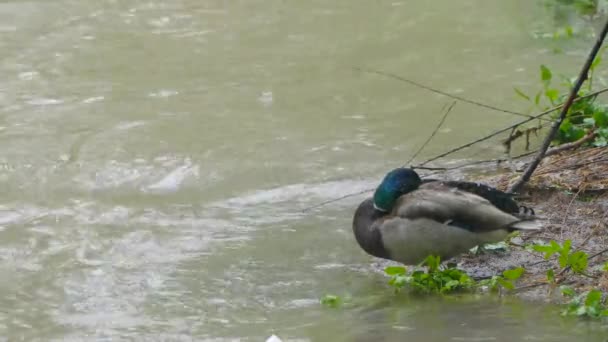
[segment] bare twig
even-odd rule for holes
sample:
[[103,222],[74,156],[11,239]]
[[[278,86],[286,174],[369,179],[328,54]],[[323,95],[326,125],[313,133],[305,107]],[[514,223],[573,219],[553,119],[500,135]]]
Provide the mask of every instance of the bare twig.
[[550,149],[545,153],[545,157],[557,154],[566,150],[573,149],[579,147],[585,143],[590,141],[594,139],[596,137],[597,133],[594,131],[590,131],[590,132],[580,139],[576,141],[568,143],[562,144],[554,148]]
[[412,166],[413,169],[427,170],[430,171],[445,171],[450,169],[452,168],[444,167],[434,167],[416,166]]
[[374,190],[374,188],[370,188],[372,189],[367,189],[354,193],[347,194],[343,196],[325,201],[312,206],[307,207],[303,209],[302,208],[302,212],[307,212],[313,209],[332,203],[348,198],[363,194]]
[[[496,131],[489,135],[458,147],[427,160],[420,164],[412,167],[419,169],[438,170],[440,171],[453,170],[468,166],[490,162],[503,162],[508,160],[506,159],[496,159],[477,161],[452,167],[444,168],[440,168],[424,167],[424,165],[471,146],[475,144],[486,140],[519,126],[551,113],[563,107],[563,104],[557,106],[535,115],[503,129]],[[302,210],[304,212],[351,197],[359,195],[364,193],[373,191],[375,189],[368,189],[363,191],[352,193],[308,207]],[[580,101],[580,100],[596,96],[603,93],[608,92],[608,88],[604,88],[592,93],[576,98],[574,102]],[[529,152],[513,158],[513,159],[526,156],[535,152]],[[434,173],[428,176],[434,175]]]
[[587,78],[589,70],[608,32],[608,20],[607,20],[596,42],[590,52],[588,57],[579,74],[576,82],[573,87],[567,100],[561,110],[558,120],[553,123],[550,131],[545,138],[537,156],[531,163],[518,181],[509,188],[509,192],[517,192],[529,179],[540,163],[549,147],[552,140],[568,112],[582,85]]
[[[595,164],[603,162],[608,162],[608,158],[598,158],[600,159],[595,159],[590,161],[586,161],[584,162],[566,166],[562,166],[561,169],[563,170],[570,169],[574,169],[591,164]],[[550,173],[555,171],[555,169],[551,169],[547,170],[543,170],[536,174],[541,175]]]
[[[580,193],[584,190],[584,186],[583,186],[576,192],[570,201],[565,211],[563,220],[562,221],[562,225],[565,225],[568,218],[568,214],[574,202],[578,197]],[[563,231],[561,228],[560,231]]]
[[533,116],[489,105],[476,101],[464,98],[463,97],[451,94],[445,92],[420,83],[395,74],[378,70],[358,67],[354,67],[353,69],[361,72],[375,74],[395,79],[404,82],[408,83],[417,87],[460,101],[496,111],[510,114],[520,116],[531,118]]
[[[457,147],[439,155],[429,159],[422,163],[417,166],[417,167],[425,165],[431,162],[442,158],[446,156],[454,153],[469,147],[483,141],[491,139],[493,137],[534,120],[541,117],[549,114],[553,112],[562,108],[565,104],[561,104],[557,106],[535,115],[533,117],[526,119],[504,128],[496,131],[486,136]],[[575,102],[591,97],[593,97],[608,91],[608,88],[604,88],[597,91],[577,98]]]
[[540,283],[535,283],[527,285],[526,285],[513,289],[512,292],[518,292],[545,285],[549,285],[549,283],[547,282],[538,282]]
[[608,252],[608,248],[606,249],[605,249],[596,253],[595,253],[592,255],[588,257],[588,260],[592,259],[598,256],[607,252]]
[[417,157],[424,148],[432,139],[436,134],[445,121],[452,109],[456,104],[458,102],[454,101],[448,108],[445,112],[443,116],[431,134],[427,139],[420,147],[412,156],[403,166],[407,165]]

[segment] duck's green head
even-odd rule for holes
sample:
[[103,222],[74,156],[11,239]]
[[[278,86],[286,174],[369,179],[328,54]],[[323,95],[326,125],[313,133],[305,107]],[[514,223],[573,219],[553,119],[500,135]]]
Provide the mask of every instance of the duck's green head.
[[386,212],[391,211],[397,199],[402,195],[417,189],[421,182],[419,175],[413,170],[408,168],[398,168],[391,171],[386,175],[381,183],[376,190],[373,197],[374,207],[378,210]]

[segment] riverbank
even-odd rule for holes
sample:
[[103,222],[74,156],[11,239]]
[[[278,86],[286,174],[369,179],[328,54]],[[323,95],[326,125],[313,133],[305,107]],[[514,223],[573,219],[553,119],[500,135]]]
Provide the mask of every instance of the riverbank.
[[[460,258],[457,266],[476,278],[484,278],[499,274],[504,270],[519,267],[525,267],[525,274],[518,282],[513,294],[529,300],[551,302],[563,302],[567,300],[557,291],[552,291],[562,285],[571,286],[578,292],[595,288],[604,292],[608,292],[608,273],[601,270],[608,259],[608,176],[608,148],[589,148],[562,152],[546,158],[530,181],[521,192],[521,204],[535,208],[537,215],[544,218],[546,228],[539,233],[517,236],[511,239],[508,246],[476,255],[466,255]],[[588,266],[584,274],[575,273],[569,268],[560,267],[557,254],[545,260],[543,253],[532,250],[531,245],[544,244],[554,241],[561,245],[567,240],[571,241],[572,251],[584,251],[588,257]],[[493,171],[504,171],[493,175],[475,176],[476,181],[480,181],[504,190],[521,175],[504,165],[498,165]],[[548,282],[547,273],[552,268],[556,280]],[[518,171],[526,167],[527,161],[516,162]]]

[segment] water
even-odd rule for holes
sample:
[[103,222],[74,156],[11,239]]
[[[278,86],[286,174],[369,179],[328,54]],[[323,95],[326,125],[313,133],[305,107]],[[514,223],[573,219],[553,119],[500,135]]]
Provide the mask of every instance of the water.
[[[464,298],[451,299],[394,297],[370,258],[357,247],[350,231],[351,214],[362,196],[354,197],[303,214],[301,208],[374,186],[385,170],[404,162],[433,129],[449,99],[376,75],[357,72],[352,67],[376,68],[404,75],[443,90],[523,112],[527,107],[513,95],[513,85],[532,91],[537,86],[536,71],[541,60],[567,73],[578,69],[587,48],[556,56],[545,41],[532,38],[543,12],[536,2],[487,0],[417,2],[411,1],[260,1],[61,0],[55,1],[4,1],[0,3],[0,190],[0,340],[69,340],[262,341],[273,333],[291,341],[508,341],[519,340],[570,341],[577,338],[602,342],[604,326],[559,318],[555,308],[511,300]],[[520,119],[459,103],[419,160]],[[321,307],[317,300],[328,292],[345,297],[348,304],[336,311]],[[495,140],[458,156],[475,158],[493,156],[501,151]]]

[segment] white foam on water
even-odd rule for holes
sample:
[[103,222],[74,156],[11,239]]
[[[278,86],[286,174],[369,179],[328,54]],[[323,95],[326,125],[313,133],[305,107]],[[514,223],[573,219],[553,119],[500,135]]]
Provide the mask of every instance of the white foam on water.
[[56,105],[64,103],[64,101],[59,99],[47,98],[37,98],[26,101],[26,103],[31,105],[40,106],[52,105]]
[[265,204],[276,204],[293,201],[309,203],[336,198],[352,193],[356,193],[375,186],[377,180],[369,180],[351,180],[331,181],[317,184],[303,183],[292,184],[270,189],[253,191],[237,197],[218,202],[212,204],[212,206],[227,207],[240,207],[253,206]]
[[274,335],[272,335],[265,341],[268,342],[282,342],[282,340],[277,336],[273,334]]
[[185,159],[184,165],[178,167],[170,172],[157,182],[147,186],[142,190],[152,192],[173,192],[178,190],[183,182],[188,178],[192,176],[197,177],[199,174],[199,166],[194,164],[189,159]]

